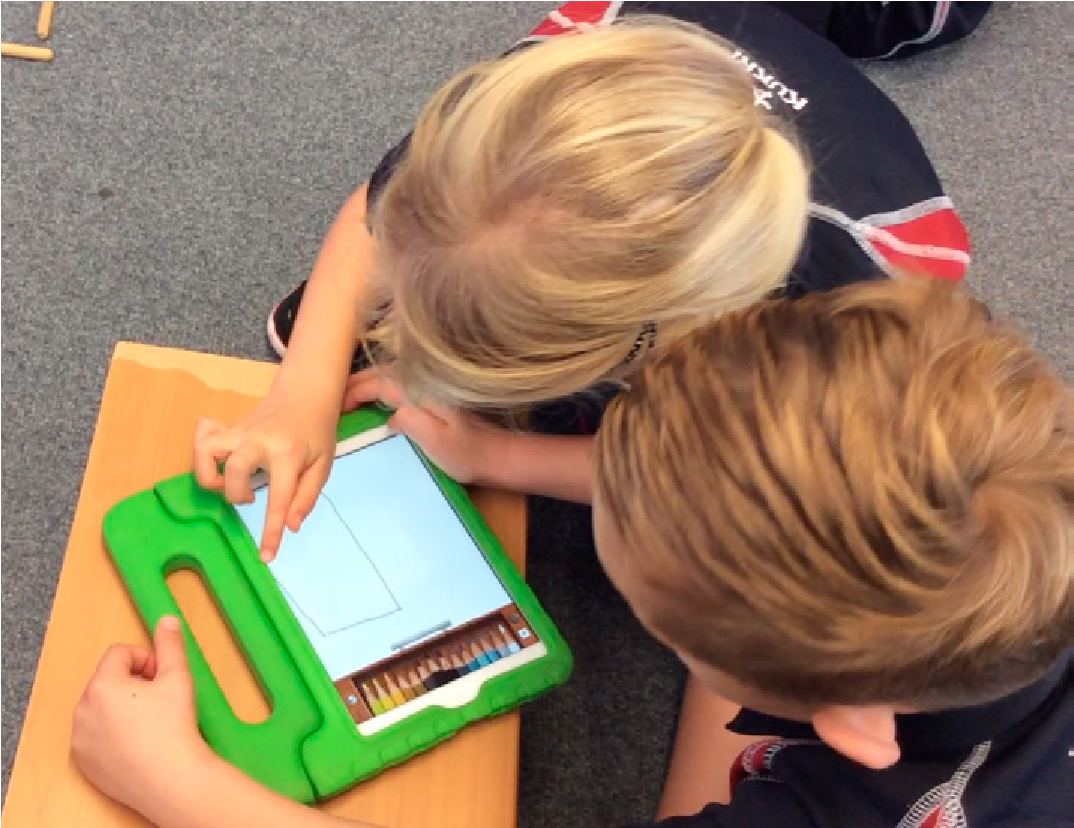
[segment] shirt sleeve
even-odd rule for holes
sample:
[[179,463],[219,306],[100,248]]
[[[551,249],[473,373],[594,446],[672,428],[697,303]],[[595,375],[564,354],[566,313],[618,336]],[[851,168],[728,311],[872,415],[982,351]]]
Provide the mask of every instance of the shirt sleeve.
[[774,6],[838,46],[847,56],[862,59],[883,59],[904,58],[957,41],[973,32],[988,12],[990,2],[774,2]]
[[870,2],[839,2],[836,7],[828,32],[829,38],[851,57],[881,59],[904,58],[957,41],[973,32],[986,14],[991,4],[986,2],[906,2],[892,3]]
[[385,155],[378,164],[371,175],[369,180],[367,196],[367,216],[371,214],[373,206],[397,167],[406,154],[409,147],[411,134],[409,133]]

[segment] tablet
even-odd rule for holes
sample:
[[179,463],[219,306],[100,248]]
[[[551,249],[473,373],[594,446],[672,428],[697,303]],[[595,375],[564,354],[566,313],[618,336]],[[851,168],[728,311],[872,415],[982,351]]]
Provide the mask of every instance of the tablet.
[[276,560],[266,567],[258,552],[269,492],[261,485],[252,503],[234,507],[219,493],[202,490],[190,473],[165,480],[116,504],[104,517],[104,542],[147,628],[153,630],[163,614],[183,615],[166,581],[175,570],[191,569],[203,580],[272,709],[264,722],[245,722],[235,714],[188,625],[183,626],[202,734],[218,754],[273,790],[304,803],[326,798],[451,736],[469,723],[516,707],[568,679],[573,661],[566,643],[463,489],[432,464],[411,441],[386,429],[388,413],[365,407],[342,417],[337,432],[338,453],[329,479],[299,532],[285,536]]
[[[285,532],[278,555],[269,567],[289,605],[363,734],[371,734],[429,705],[458,707],[475,698],[486,680],[543,657],[547,651],[437,483],[431,469],[406,437],[380,426],[339,442],[330,477],[298,533]],[[258,479],[254,502],[235,507],[254,540],[262,537],[269,489]]]

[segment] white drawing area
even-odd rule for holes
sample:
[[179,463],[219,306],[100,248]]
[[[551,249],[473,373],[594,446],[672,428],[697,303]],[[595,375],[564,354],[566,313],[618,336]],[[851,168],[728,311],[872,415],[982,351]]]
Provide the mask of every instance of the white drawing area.
[[[270,567],[295,615],[333,680],[352,674],[423,637],[459,626],[513,602],[405,436],[391,436],[336,459],[329,479],[315,507],[297,534],[286,532],[279,553]],[[261,537],[267,505],[267,487],[256,490],[254,503],[237,505],[238,513],[256,541]]]
[[328,636],[369,620],[382,617],[402,609],[369,556],[349,527],[328,492],[322,492],[302,528],[302,551],[280,556],[270,567],[294,610],[310,622],[321,636]]

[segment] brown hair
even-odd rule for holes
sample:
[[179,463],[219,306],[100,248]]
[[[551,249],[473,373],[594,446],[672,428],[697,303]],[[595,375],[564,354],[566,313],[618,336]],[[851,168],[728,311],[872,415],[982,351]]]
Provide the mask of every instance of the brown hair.
[[903,703],[929,709],[981,702],[1010,692],[1040,677],[1074,641],[1071,587],[1074,570],[1074,414],[1071,394],[1043,360],[1018,335],[993,321],[984,306],[953,284],[916,278],[865,283],[797,301],[775,300],[729,315],[689,334],[641,370],[607,412],[596,448],[597,497],[623,541],[628,559],[652,589],[654,612],[644,621],[679,649],[752,687],[804,703]]
[[801,246],[807,219],[809,174],[795,142],[755,104],[751,80],[727,43],[695,26],[659,18],[630,18],[611,27],[553,39],[463,72],[442,88],[423,109],[406,155],[374,205],[372,216],[379,274],[378,300],[392,300],[392,311],[373,333],[400,382],[412,395],[468,407],[518,406],[572,394],[618,372],[647,323],[658,323],[662,342],[702,319],[751,304],[783,285]]

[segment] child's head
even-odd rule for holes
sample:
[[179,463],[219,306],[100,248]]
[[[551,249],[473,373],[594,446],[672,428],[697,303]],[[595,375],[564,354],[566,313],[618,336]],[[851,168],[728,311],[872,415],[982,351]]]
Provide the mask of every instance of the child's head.
[[394,304],[382,337],[402,384],[414,393],[465,406],[524,404],[572,394],[623,369],[646,323],[657,322],[662,343],[701,320],[753,303],[783,284],[802,244],[808,205],[808,174],[796,146],[755,107],[751,80],[726,43],[696,27],[655,18],[553,39],[465,71],[442,88],[423,110],[406,155],[374,205],[372,220],[382,290]]
[[[952,284],[907,278],[866,283],[798,301],[770,301],[724,317],[685,336],[640,371],[606,413],[596,448],[595,528],[602,561],[643,622],[715,688],[775,713],[810,718],[830,743],[830,710],[934,710],[977,704],[1008,694],[1040,677],[1074,641],[1074,403],[1063,383],[1022,339],[991,319],[985,307]],[[863,760],[879,766],[894,759],[889,752]]]

